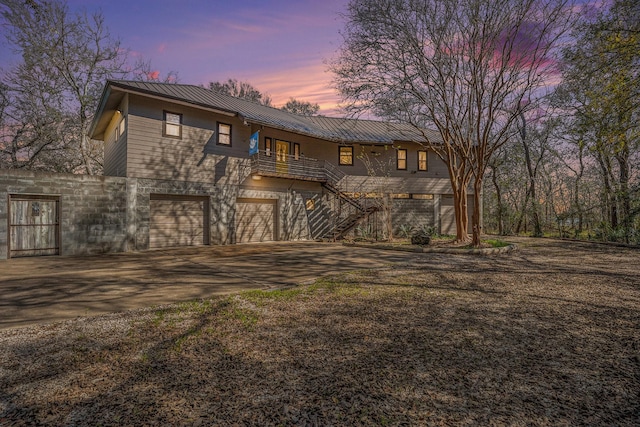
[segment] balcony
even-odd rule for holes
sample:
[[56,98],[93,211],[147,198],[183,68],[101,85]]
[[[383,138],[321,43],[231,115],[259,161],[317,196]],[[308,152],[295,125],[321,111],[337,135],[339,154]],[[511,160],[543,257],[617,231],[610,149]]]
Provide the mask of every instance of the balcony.
[[320,182],[325,183],[331,180],[331,173],[327,166],[327,162],[303,156],[295,157],[295,156],[272,152],[259,151],[258,153],[251,156],[251,174],[261,176]]
[[339,201],[341,207],[334,219],[330,230],[325,233],[323,237],[334,240],[342,238],[350,230],[373,213],[379,210],[379,204],[367,199],[366,194],[355,191],[350,186],[346,175],[330,162],[301,156],[299,158],[281,153],[260,151],[251,156],[251,175],[320,182],[324,188],[335,195]]

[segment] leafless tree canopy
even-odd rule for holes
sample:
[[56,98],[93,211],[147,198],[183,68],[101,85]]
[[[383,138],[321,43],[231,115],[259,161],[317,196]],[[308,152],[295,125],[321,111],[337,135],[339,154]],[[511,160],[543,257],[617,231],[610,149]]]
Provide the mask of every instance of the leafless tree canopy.
[[272,106],[271,96],[262,93],[249,83],[230,78],[225,82],[210,82],[208,86],[210,90],[220,93],[236,97],[261,104],[267,106]]
[[288,100],[286,104],[281,107],[282,110],[292,113],[305,116],[310,116],[317,115],[320,109],[319,104],[305,101],[298,100],[292,97]]
[[[490,2],[479,0],[352,0],[349,5],[343,44],[333,65],[336,86],[343,96],[346,108],[352,112],[369,111],[383,118],[410,123],[419,128],[434,127],[441,133],[442,144],[425,138],[425,144],[434,150],[448,164],[456,205],[457,240],[468,240],[466,211],[467,189],[472,183],[478,207],[484,171],[492,154],[507,141],[516,135],[516,123],[523,112],[532,108],[538,90],[546,85],[556,69],[553,53],[559,39],[564,33],[572,19],[571,4],[565,0],[499,0]],[[472,221],[474,243],[479,244],[479,208]]]
[[119,41],[110,36],[101,14],[71,14],[64,3],[59,1],[33,1],[3,0],[0,9],[6,31],[7,42],[22,57],[17,66],[5,73],[3,96],[11,102],[4,106],[0,152],[2,164],[6,167],[24,167],[69,172],[99,173],[101,169],[102,146],[88,139],[86,134],[99,96],[106,79],[122,76],[126,73],[126,52],[121,49]]

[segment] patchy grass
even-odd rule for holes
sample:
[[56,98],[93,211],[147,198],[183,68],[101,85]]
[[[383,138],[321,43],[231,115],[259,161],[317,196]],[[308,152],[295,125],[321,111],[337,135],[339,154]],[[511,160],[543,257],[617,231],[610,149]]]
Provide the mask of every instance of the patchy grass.
[[631,250],[560,242],[544,242],[534,246],[525,246],[519,254],[496,258],[431,254],[415,264],[346,273],[322,279],[312,285],[277,291],[256,291],[95,318],[0,332],[0,425],[363,425],[552,425],[637,426],[640,408],[640,293],[639,252]]

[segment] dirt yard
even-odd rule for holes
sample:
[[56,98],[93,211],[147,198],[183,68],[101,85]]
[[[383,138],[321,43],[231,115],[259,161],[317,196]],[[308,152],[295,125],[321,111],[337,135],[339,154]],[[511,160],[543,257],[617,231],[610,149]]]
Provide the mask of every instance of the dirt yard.
[[225,297],[0,332],[0,426],[38,425],[99,426],[148,425],[275,425],[311,426],[376,425],[547,425],[636,426],[640,424],[640,250],[551,240],[518,239],[519,251],[495,257],[425,253],[422,259],[379,269],[345,273],[290,290],[270,292],[256,291]]

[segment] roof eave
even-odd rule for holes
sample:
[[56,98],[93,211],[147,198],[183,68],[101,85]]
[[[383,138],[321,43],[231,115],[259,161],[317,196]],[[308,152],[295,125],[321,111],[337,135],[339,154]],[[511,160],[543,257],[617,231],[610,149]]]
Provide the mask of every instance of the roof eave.
[[99,119],[102,115],[108,99],[111,93],[110,82],[107,82],[103,90],[98,107],[94,115],[90,126],[87,133],[87,136],[92,139],[99,139],[100,137],[104,138],[104,129],[101,129],[101,133],[98,135],[96,135],[96,129],[98,125]]
[[234,117],[238,115],[238,112],[230,110],[213,107],[207,104],[186,100],[185,99],[167,94],[159,94],[156,92],[139,88],[134,88],[130,86],[116,82],[110,82],[112,86],[114,86],[127,93],[136,94],[141,94],[150,98],[161,100],[166,100],[168,99],[177,104],[188,106],[195,106],[212,112],[230,117]]

